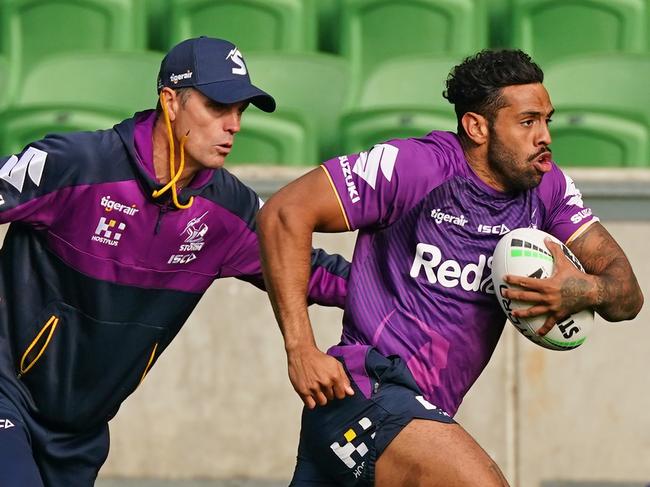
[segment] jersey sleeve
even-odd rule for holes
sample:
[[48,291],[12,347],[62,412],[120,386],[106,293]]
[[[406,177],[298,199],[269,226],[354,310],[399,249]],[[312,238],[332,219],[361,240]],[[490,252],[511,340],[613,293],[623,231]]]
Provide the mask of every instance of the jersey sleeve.
[[379,228],[387,226],[396,221],[430,191],[433,181],[441,175],[438,170],[444,163],[444,155],[419,139],[397,139],[375,145],[370,150],[356,154],[346,155],[331,159],[322,164],[332,187],[335,192],[349,230],[364,228]]
[[61,149],[49,139],[45,139],[27,146],[21,153],[0,158],[0,223],[20,221],[43,227],[49,227],[60,211],[56,199],[65,187],[71,185],[74,179],[74,171],[72,166],[64,163],[64,158],[56,156]]
[[599,221],[598,217],[593,214],[592,209],[584,205],[581,192],[576,186],[573,180],[554,164],[552,170],[545,175],[540,186],[540,197],[545,208],[545,215],[543,221],[542,229],[555,236],[563,242],[568,243],[576,238],[581,234],[593,223]]

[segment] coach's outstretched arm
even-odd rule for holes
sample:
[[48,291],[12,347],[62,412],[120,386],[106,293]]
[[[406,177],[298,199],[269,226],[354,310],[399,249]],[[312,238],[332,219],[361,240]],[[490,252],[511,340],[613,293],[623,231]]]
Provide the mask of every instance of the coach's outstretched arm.
[[353,393],[349,380],[340,362],[317,349],[307,309],[307,293],[310,270],[311,245],[313,232],[339,232],[348,230],[336,196],[330,185],[323,169],[317,168],[283,188],[266,202],[258,214],[257,219],[263,270],[267,291],[283,336],[287,355],[289,376],[294,388],[308,408],[323,405],[335,398],[341,399]]

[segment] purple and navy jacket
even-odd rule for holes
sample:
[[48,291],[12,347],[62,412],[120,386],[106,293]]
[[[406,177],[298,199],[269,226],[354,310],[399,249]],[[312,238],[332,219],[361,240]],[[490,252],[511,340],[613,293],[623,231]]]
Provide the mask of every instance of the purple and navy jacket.
[[[0,256],[0,386],[18,390],[31,411],[48,424],[76,431],[105,422],[115,414],[121,402],[134,390],[183,325],[205,291],[217,278],[234,277],[264,288],[254,219],[261,203],[257,194],[224,169],[201,171],[178,196],[182,204],[194,196],[192,207],[178,211],[166,195],[156,200],[150,194],[162,186],[155,180],[151,134],[156,116],[153,111],[139,113],[108,130],[52,135],[28,146],[21,154],[0,159],[0,222],[11,222]],[[314,249],[308,300],[325,305],[342,307],[346,295],[349,264],[341,257]]]
[[484,183],[469,167],[456,134],[434,131],[422,138],[393,140],[375,146],[369,151],[331,159],[323,165],[338,198],[349,229],[359,229],[353,258],[343,321],[343,332],[340,344],[328,350],[331,355],[344,357],[348,369],[364,394],[369,396],[371,383],[364,366],[366,353],[371,345],[387,356],[399,355],[406,363],[426,399],[451,415],[455,414],[464,396],[489,361],[504,326],[505,318],[498,304],[491,281],[492,254],[501,236],[510,230],[521,227],[539,228],[568,243],[598,219],[585,207],[573,181],[554,164],[535,189],[514,194],[498,192]]

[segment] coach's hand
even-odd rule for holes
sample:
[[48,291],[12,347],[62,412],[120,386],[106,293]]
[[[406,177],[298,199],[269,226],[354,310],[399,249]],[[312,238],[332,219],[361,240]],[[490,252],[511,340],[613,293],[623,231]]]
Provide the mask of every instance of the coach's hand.
[[530,308],[513,311],[514,316],[526,318],[548,314],[544,324],[536,333],[541,336],[549,332],[554,325],[572,314],[593,306],[592,296],[596,287],[593,277],[577,269],[564,254],[561,246],[547,238],[544,242],[554,258],[554,272],[549,278],[541,279],[509,275],[503,277],[508,284],[519,286],[521,290],[511,289],[507,290],[506,298],[534,303]]
[[335,398],[342,399],[354,393],[342,364],[334,358],[322,352],[313,346],[305,346],[287,352],[289,378],[295,390],[301,398],[307,408],[312,409],[317,405],[323,406]]

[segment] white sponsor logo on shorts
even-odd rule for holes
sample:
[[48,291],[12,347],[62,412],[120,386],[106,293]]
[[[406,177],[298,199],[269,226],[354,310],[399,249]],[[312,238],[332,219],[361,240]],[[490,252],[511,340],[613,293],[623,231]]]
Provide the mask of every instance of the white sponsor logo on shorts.
[[[365,443],[362,442],[356,445],[352,442],[358,436],[354,429],[350,427],[344,434],[345,442],[342,446],[339,442],[334,442],[329,446],[332,450],[342,462],[351,469],[353,469],[357,466],[357,462],[351,457],[355,453],[361,457],[365,457],[369,450]],[[369,418],[364,417],[357,422],[365,432],[367,430],[373,425]],[[354,471],[355,478],[361,475],[365,463],[361,463]],[[376,433],[373,432],[370,436],[374,439]]]
[[0,419],[0,429],[7,429],[11,428],[15,426],[13,422],[11,420],[7,419]]
[[419,395],[420,396],[415,396],[415,398],[419,403],[423,405],[425,409],[430,410],[435,410],[444,415],[445,416],[449,417],[450,415],[445,411],[432,404],[426,400],[423,396]]

